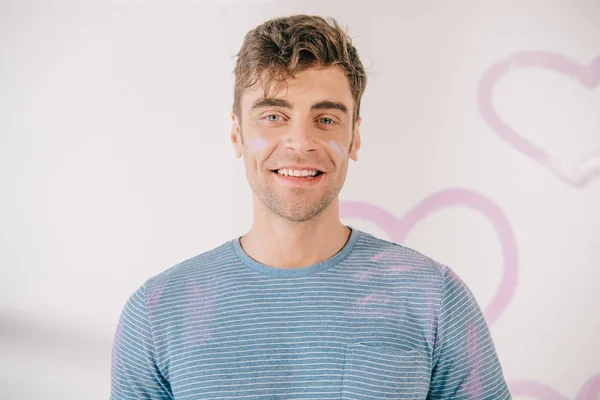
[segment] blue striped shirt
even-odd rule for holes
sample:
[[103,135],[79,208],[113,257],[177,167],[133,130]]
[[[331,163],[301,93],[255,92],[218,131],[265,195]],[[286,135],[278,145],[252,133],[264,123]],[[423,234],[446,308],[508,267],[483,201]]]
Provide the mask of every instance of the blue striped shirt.
[[237,238],[179,264],[149,279],[131,295],[124,307],[114,335],[110,400],[141,399],[421,399],[502,400],[510,397],[492,339],[480,308],[467,286],[451,269],[409,248],[377,238],[365,232],[349,227],[352,231],[343,249],[326,261],[302,268],[286,269],[272,267],[256,262],[243,251]]

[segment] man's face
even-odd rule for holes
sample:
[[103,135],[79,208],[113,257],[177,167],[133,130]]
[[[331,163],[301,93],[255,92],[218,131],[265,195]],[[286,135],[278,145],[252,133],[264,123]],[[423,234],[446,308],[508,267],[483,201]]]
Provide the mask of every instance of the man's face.
[[[359,127],[360,119],[355,123],[353,140],[352,130],[353,100],[348,81],[343,71],[337,67],[325,68],[312,68],[297,74],[295,79],[289,80],[280,88],[273,87],[267,99],[263,99],[263,87],[248,88],[244,93],[241,100],[242,126],[237,115],[232,114],[233,123],[231,138],[238,158],[243,156],[248,180],[254,195],[273,213],[288,220],[296,222],[306,221],[318,215],[336,199],[344,184],[349,157],[356,161],[360,142]],[[296,177],[298,170],[316,170],[320,172],[314,177]]]

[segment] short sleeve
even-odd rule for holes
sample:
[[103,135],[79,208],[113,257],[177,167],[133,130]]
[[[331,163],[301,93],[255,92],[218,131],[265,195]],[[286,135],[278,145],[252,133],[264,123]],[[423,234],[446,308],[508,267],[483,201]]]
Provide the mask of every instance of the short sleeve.
[[439,319],[433,354],[433,367],[428,400],[506,400],[511,398],[495,348],[492,338],[482,312],[472,293],[463,281],[450,268],[446,268],[445,272],[441,299]]
[[110,400],[161,400],[172,399],[169,382],[162,376],[157,366],[156,356],[152,334],[145,303],[145,289],[143,285],[132,294],[126,303],[122,311],[114,338],[112,351]]

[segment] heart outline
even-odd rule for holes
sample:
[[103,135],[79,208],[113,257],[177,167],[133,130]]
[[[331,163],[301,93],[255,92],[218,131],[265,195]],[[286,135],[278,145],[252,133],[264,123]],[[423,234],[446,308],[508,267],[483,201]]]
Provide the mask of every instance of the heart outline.
[[496,83],[509,72],[516,68],[539,67],[562,74],[578,81],[587,88],[592,89],[600,84],[600,57],[596,58],[587,66],[575,62],[561,55],[553,53],[540,51],[525,51],[516,54],[509,58],[492,65],[483,75],[479,84],[478,100],[479,108],[483,118],[495,133],[517,150],[542,165],[565,182],[577,188],[583,187],[600,174],[600,151],[589,155],[573,166],[569,166],[557,156],[551,154],[519,134],[512,128],[497,114],[492,102],[492,92]]
[[510,302],[516,290],[518,273],[518,251],[515,236],[508,220],[500,208],[484,195],[465,189],[445,189],[430,195],[415,206],[400,219],[380,207],[363,202],[355,201],[340,201],[340,218],[359,218],[373,223],[386,232],[393,242],[400,244],[404,242],[408,234],[418,222],[433,212],[452,206],[462,205],[470,207],[482,213],[493,225],[498,237],[502,251],[503,262],[503,277],[492,300],[484,310],[484,315],[489,326],[493,325]]

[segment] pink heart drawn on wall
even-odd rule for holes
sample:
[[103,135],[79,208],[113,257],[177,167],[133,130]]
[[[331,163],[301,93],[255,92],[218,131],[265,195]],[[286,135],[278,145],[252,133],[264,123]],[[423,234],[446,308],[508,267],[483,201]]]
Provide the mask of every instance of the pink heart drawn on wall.
[[[509,389],[512,396],[520,395],[533,397],[542,400],[570,400],[570,399],[549,387],[535,382],[525,381],[514,381],[509,384]],[[600,375],[597,375],[589,380],[582,386],[574,400],[596,400],[600,399]]]
[[499,207],[486,197],[473,191],[461,189],[447,189],[436,193],[426,198],[407,213],[400,220],[380,207],[362,202],[346,201],[340,201],[340,218],[357,218],[372,222],[386,232],[394,243],[402,244],[415,225],[433,212],[449,207],[458,206],[467,206],[482,213],[494,226],[501,247],[503,260],[503,274],[501,282],[490,304],[485,308],[484,313],[486,320],[490,326],[498,319],[510,301],[516,290],[518,271],[518,255],[515,237],[512,229],[506,217]]
[[520,152],[544,166],[564,181],[576,187],[582,187],[600,174],[600,151],[591,154],[573,166],[568,165],[556,155],[552,155],[517,132],[499,117],[492,103],[492,91],[495,84],[510,71],[517,68],[539,67],[556,72],[576,80],[587,88],[592,89],[600,84],[600,57],[596,58],[589,66],[579,64],[561,55],[545,52],[528,51],[515,54],[509,58],[494,65],[485,72],[480,82],[478,98],[479,107],[483,117],[489,126],[503,139]]

